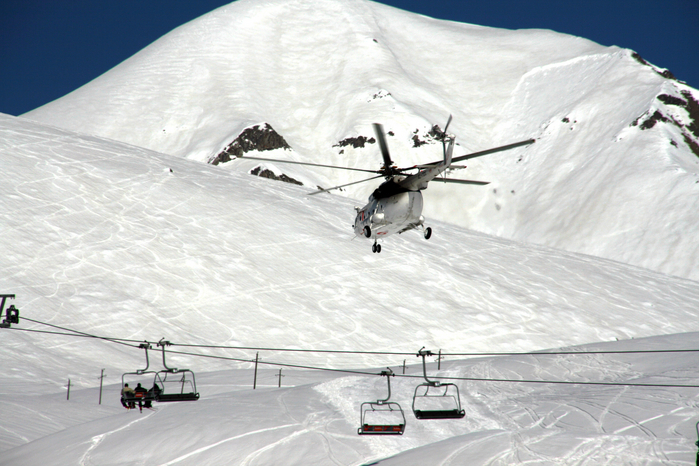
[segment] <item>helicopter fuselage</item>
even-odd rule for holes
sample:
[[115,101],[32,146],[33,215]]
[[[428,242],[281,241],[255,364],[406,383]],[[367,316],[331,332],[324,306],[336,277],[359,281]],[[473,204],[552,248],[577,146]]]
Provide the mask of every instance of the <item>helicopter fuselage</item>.
[[374,240],[422,226],[425,220],[422,215],[423,199],[421,191],[410,191],[402,188],[391,180],[382,184],[369,198],[368,204],[361,208],[356,208],[357,213],[354,224],[354,231],[357,236],[362,236]]

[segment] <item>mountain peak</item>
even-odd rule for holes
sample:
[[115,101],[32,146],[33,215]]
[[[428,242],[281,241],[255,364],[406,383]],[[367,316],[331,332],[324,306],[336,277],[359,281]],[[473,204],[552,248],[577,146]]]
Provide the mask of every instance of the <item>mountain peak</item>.
[[[687,277],[699,278],[699,265],[688,266],[687,258],[699,264],[699,248],[682,234],[699,222],[691,201],[698,193],[694,105],[681,93],[696,91],[667,77],[630,50],[601,46],[585,39],[545,30],[507,30],[436,20],[369,1],[240,0],[181,26],[102,76],[70,94],[27,114],[27,118],[203,162],[215,161],[249,127],[266,121],[293,151],[296,161],[374,169],[381,159],[375,146],[334,148],[346,138],[372,137],[371,123],[380,123],[395,135],[389,139],[391,152],[400,165],[418,164],[441,158],[440,145],[415,144],[415,129],[422,135],[451,115],[459,151],[472,152],[536,137],[537,145],[472,161],[467,177],[491,181],[488,188],[430,186],[426,193],[426,216],[509,238],[600,256]],[[299,169],[291,178],[312,180],[311,185],[334,186],[355,181],[351,174],[319,169]],[[361,184],[348,187],[343,195],[364,199],[373,188]],[[631,123],[649,126],[660,117],[681,123],[642,131]],[[687,109],[656,99],[665,93],[687,101]],[[658,104],[675,110],[654,117]],[[665,90],[670,82],[679,92]],[[635,244],[632,253],[622,244]]]

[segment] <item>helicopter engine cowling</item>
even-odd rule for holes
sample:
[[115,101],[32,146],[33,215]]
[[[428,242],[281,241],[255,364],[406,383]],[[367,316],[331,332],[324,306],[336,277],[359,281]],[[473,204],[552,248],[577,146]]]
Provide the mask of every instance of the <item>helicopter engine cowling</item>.
[[377,213],[372,216],[372,224],[377,225],[383,224],[386,223],[385,216],[385,215],[382,211],[381,213]]

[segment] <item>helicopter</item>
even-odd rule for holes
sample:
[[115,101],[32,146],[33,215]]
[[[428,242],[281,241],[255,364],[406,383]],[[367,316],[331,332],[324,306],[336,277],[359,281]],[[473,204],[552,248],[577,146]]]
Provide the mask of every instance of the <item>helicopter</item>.
[[384,163],[379,170],[363,169],[248,156],[239,156],[239,158],[356,171],[379,174],[370,178],[324,189],[320,189],[308,194],[313,195],[381,178],[386,179],[373,192],[369,197],[368,202],[364,207],[355,207],[356,215],[353,227],[356,236],[374,240],[372,252],[381,253],[381,245],[378,240],[396,233],[400,234],[413,229],[421,230],[425,239],[432,237],[432,228],[424,225],[425,219],[422,215],[423,203],[422,190],[426,189],[430,181],[471,185],[486,185],[490,182],[438,177],[449,168],[467,168],[463,166],[451,166],[454,163],[531,144],[536,140],[530,139],[460,156],[452,157],[456,136],[448,134],[447,130],[452,119],[450,115],[444,130],[438,133],[437,139],[441,139],[443,148],[443,160],[402,168],[398,168],[391,159],[382,124],[374,123],[373,126]]

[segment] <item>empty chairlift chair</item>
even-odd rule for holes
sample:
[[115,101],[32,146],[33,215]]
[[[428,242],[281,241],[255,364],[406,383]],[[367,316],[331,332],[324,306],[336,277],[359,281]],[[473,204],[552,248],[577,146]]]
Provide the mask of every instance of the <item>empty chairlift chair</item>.
[[169,341],[160,340],[157,345],[162,347],[163,366],[165,369],[158,372],[155,377],[154,384],[154,401],[164,402],[196,401],[200,396],[196,389],[195,375],[190,369],[183,369],[171,368],[167,366],[165,358],[165,346],[170,345]]
[[421,349],[417,356],[422,357],[423,363],[423,372],[426,382],[417,386],[415,390],[412,407],[415,417],[422,420],[433,419],[458,419],[465,417],[465,411],[461,409],[459,391],[457,385],[450,383],[442,383],[438,381],[432,381],[427,378],[425,357],[434,355],[428,350]]
[[360,426],[358,430],[358,435],[403,435],[406,423],[404,412],[398,403],[389,401],[391,394],[390,381],[390,377],[394,375],[390,369],[387,371],[382,371],[380,376],[386,376],[388,383],[388,395],[386,399],[362,403],[360,410]]
[[181,369],[177,370],[171,370],[159,371],[156,375],[154,386],[158,387],[154,396],[155,401],[164,402],[195,401],[199,399],[199,394],[196,390],[196,386],[194,373],[187,369]]

